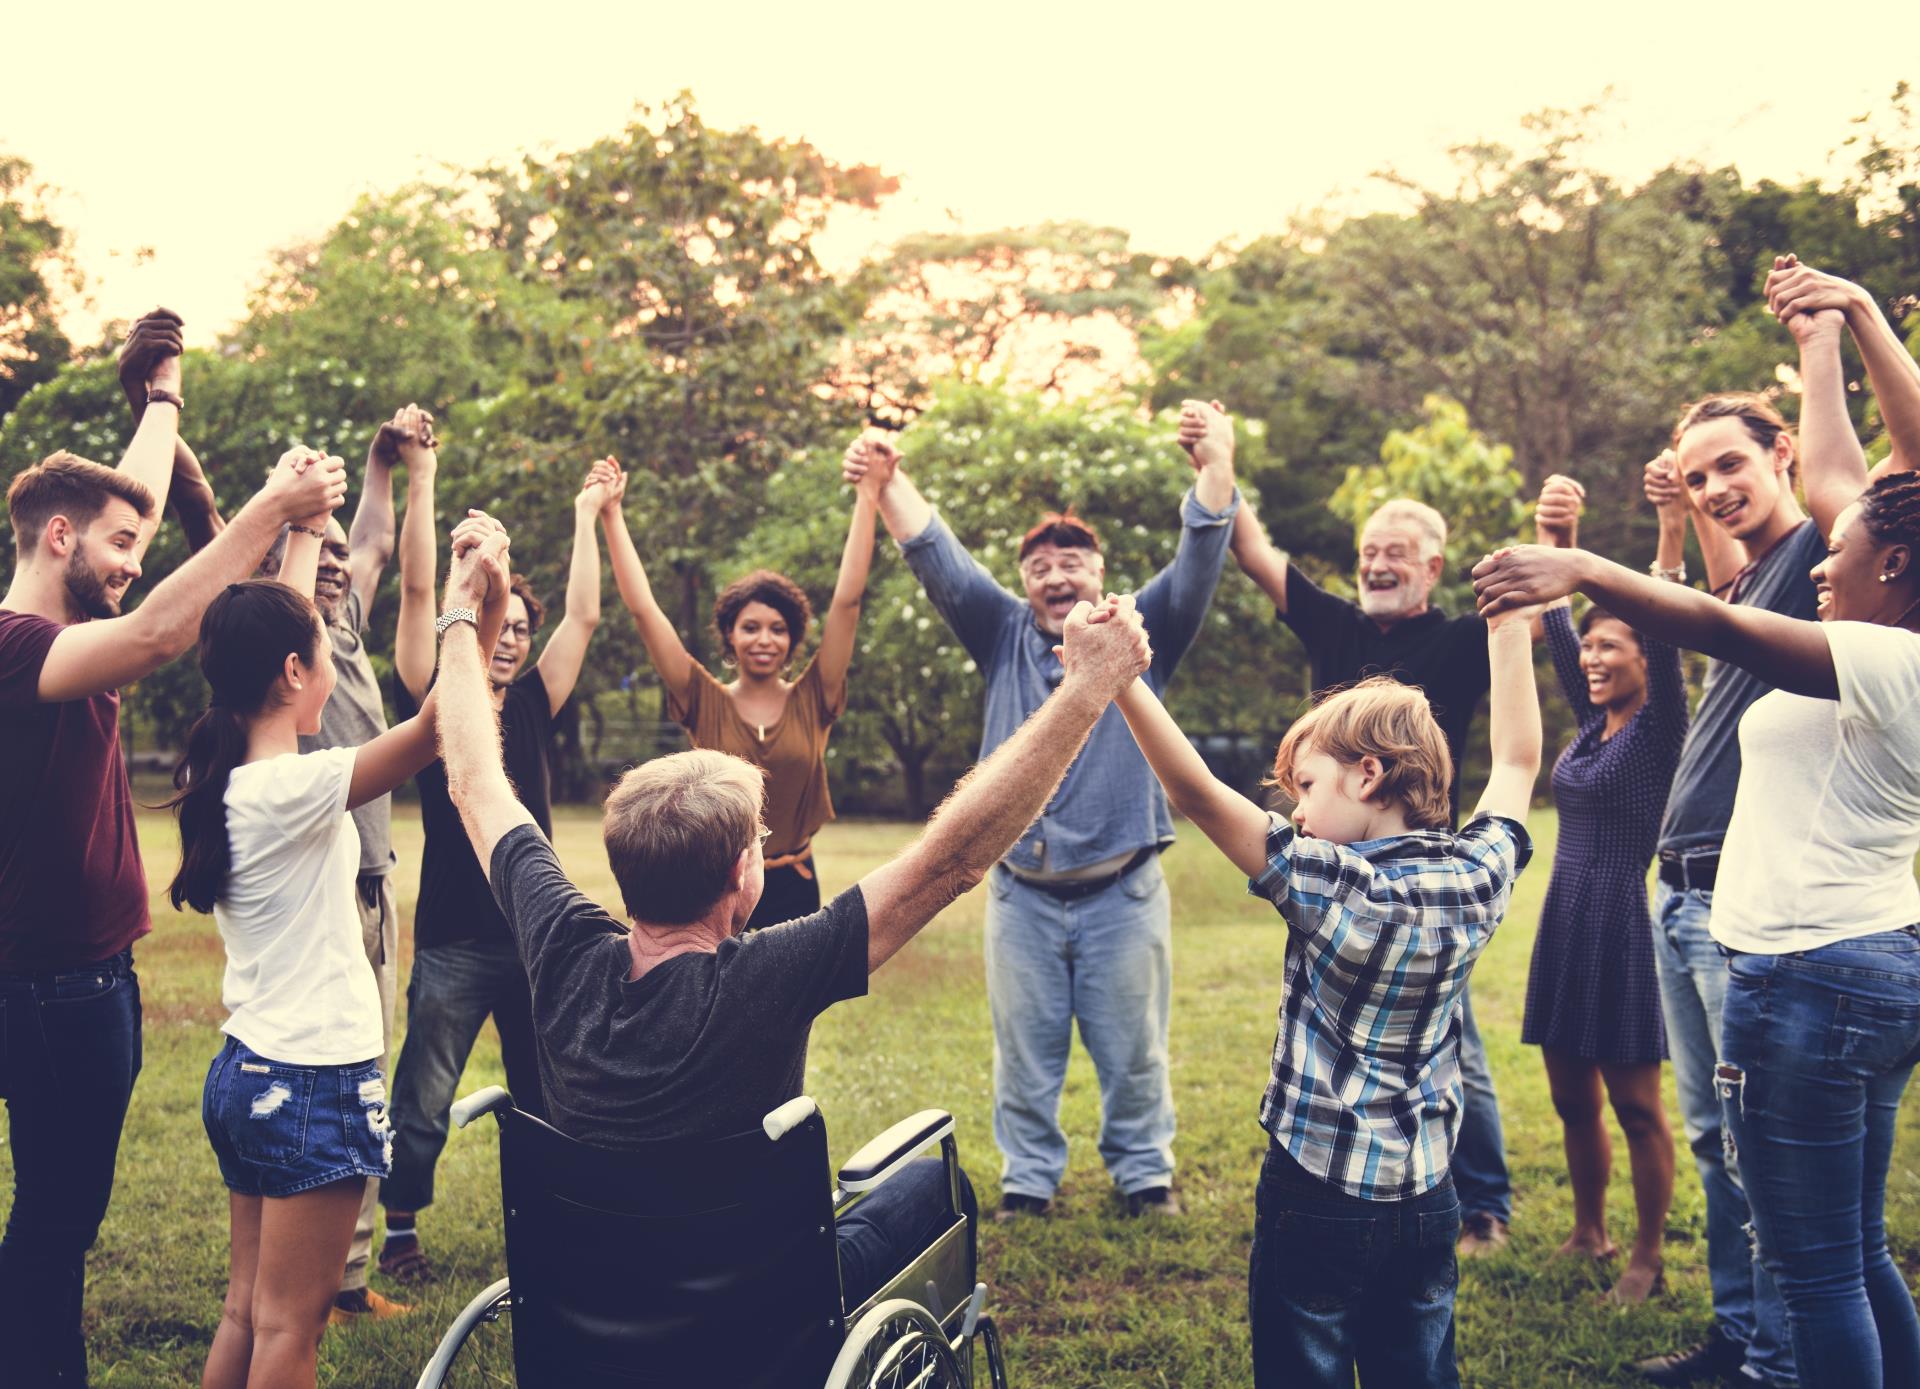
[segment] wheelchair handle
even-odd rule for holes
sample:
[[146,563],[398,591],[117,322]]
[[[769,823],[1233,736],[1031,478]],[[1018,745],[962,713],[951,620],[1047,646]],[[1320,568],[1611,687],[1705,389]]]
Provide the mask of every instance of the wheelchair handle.
[[453,1121],[459,1128],[464,1128],[481,1116],[499,1109],[512,1107],[512,1099],[508,1091],[498,1086],[489,1086],[456,1101],[451,1107],[450,1113]]

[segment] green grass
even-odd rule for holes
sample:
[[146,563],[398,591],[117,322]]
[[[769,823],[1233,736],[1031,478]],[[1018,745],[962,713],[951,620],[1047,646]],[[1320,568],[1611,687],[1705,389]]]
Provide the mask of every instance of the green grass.
[[[1055,1219],[982,1232],[991,1308],[1009,1336],[1010,1374],[1016,1386],[1236,1386],[1250,1382],[1244,1284],[1254,1182],[1265,1139],[1254,1117],[1267,1074],[1283,950],[1282,928],[1211,848],[1183,825],[1182,841],[1167,857],[1177,936],[1172,1071],[1181,1125],[1176,1150],[1187,1220],[1170,1225],[1126,1222],[1095,1152],[1099,1093],[1090,1062],[1076,1049],[1063,1100],[1073,1155]],[[1626,1362],[1692,1338],[1708,1321],[1702,1199],[1683,1143],[1669,1236],[1667,1296],[1632,1312],[1605,1307],[1595,1276],[1547,1259],[1570,1225],[1570,1195],[1538,1053],[1517,1042],[1534,921],[1548,876],[1554,817],[1542,811],[1531,822],[1541,851],[1517,892],[1512,916],[1475,972],[1476,1006],[1501,1094],[1518,1200],[1510,1251],[1464,1268],[1458,1301],[1460,1364],[1470,1386],[1633,1384]],[[91,1263],[87,1316],[96,1385],[194,1386],[217,1318],[226,1270],[226,1201],[197,1109],[206,1064],[218,1046],[221,947],[210,919],[170,913],[156,897],[156,930],[138,950],[146,1010],[146,1061],[122,1145],[114,1203]],[[980,894],[958,903],[874,979],[872,997],[834,1008],[814,1029],[808,1086],[825,1111],[836,1157],[913,1108],[949,1107],[984,1205],[997,1201],[997,1160],[990,1133],[990,1030],[980,962]],[[319,1382],[356,1389],[411,1385],[445,1325],[473,1292],[502,1273],[494,1129],[484,1124],[453,1136],[438,1174],[439,1201],[421,1220],[428,1246],[447,1276],[407,1319],[327,1335]],[[825,890],[837,891],[880,862],[913,834],[908,825],[838,823],[817,840]],[[1920,1246],[1915,1134],[1909,1118],[1896,1151],[1887,1212],[1897,1255],[1912,1275]],[[590,895],[616,901],[591,812],[562,811],[556,825],[561,856]],[[162,816],[141,822],[151,882],[169,879],[177,842]],[[396,823],[404,920],[410,920],[420,826],[411,814]],[[503,1079],[491,1027],[470,1060],[462,1091]],[[1624,1243],[1631,1230],[1624,1143],[1616,1137],[1614,1235]],[[0,1146],[0,1178],[11,1184],[8,1151]]]

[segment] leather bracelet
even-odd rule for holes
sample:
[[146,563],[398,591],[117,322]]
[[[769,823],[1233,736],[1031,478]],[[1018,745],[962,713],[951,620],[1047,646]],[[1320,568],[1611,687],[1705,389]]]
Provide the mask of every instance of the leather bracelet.
[[305,534],[324,540],[326,534],[324,529],[316,528],[299,523],[289,523],[288,527],[289,531]]
[[184,399],[180,394],[163,388],[158,388],[148,385],[146,392],[147,403],[152,403],[157,401],[171,404],[179,411],[184,411]]

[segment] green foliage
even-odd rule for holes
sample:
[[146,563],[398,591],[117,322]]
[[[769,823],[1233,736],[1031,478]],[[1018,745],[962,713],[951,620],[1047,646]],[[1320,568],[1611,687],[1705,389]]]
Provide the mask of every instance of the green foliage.
[[68,257],[70,235],[47,214],[42,205],[44,190],[31,182],[32,168],[26,160],[0,152],[0,419],[4,419],[28,391],[53,377],[71,354],[71,344],[57,323],[56,288],[63,283],[69,290],[78,290],[82,280]]
[[1422,403],[1426,421],[1414,429],[1391,431],[1381,446],[1379,464],[1349,468],[1344,480],[1329,499],[1329,508],[1358,531],[1378,507],[1392,498],[1412,498],[1434,507],[1448,522],[1445,572],[1436,599],[1456,611],[1472,606],[1470,569],[1485,553],[1517,537],[1533,510],[1508,446],[1490,443],[1469,424],[1465,408],[1437,394]]

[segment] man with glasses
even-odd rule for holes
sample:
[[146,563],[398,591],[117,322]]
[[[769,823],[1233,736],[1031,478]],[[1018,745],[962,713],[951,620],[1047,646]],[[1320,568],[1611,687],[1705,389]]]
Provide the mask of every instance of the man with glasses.
[[[1057,793],[991,875],[986,911],[986,968],[994,1036],[994,1133],[1003,1161],[1000,1219],[1045,1214],[1066,1168],[1068,1145],[1057,1115],[1076,1019],[1099,1076],[1103,1112],[1099,1150],[1130,1214],[1178,1215],[1172,1186],[1175,1120],[1168,1065],[1171,958],[1170,906],[1157,855],[1175,838],[1166,797],[1116,710],[1102,716]],[[1095,530],[1073,514],[1048,514],[1023,538],[1018,556],[1025,601],[1003,587],[971,556],[899,466],[880,494],[880,515],[932,602],[976,663],[987,684],[981,758],[1008,740],[1063,680],[1056,646],[1075,603],[1100,599],[1105,565]],[[1225,414],[1189,401],[1186,414],[1204,423],[1188,452],[1198,477],[1182,503],[1178,554],[1135,598],[1154,650],[1146,683],[1158,696],[1201,627],[1221,571],[1239,498],[1234,483],[1232,426]],[[856,483],[869,466],[898,465],[899,452],[875,431],[849,452],[844,475]]]

